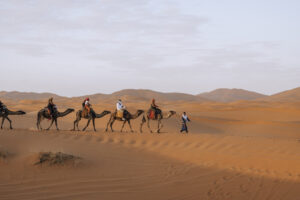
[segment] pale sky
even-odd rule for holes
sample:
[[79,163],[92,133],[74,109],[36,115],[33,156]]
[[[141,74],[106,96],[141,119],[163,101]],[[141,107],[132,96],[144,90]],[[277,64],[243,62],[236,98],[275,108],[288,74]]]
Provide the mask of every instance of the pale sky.
[[296,0],[208,0],[66,0],[0,0],[0,90],[13,91],[53,92],[65,96],[76,96],[95,93],[110,93],[118,90],[130,88],[138,89],[142,88],[166,92],[180,92],[196,94],[219,88],[241,88],[267,94],[271,94],[300,86],[300,1]]

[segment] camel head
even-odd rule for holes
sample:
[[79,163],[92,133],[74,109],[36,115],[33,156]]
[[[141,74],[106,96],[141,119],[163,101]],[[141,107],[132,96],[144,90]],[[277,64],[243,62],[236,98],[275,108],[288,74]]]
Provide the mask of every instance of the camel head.
[[58,112],[57,115],[59,117],[63,117],[75,111],[74,109],[70,108],[69,108],[63,112]]
[[175,115],[176,113],[176,111],[169,111],[170,115]]
[[137,110],[137,114],[140,115],[145,112],[143,111],[145,110]]
[[137,113],[141,114],[145,112],[146,111],[141,110],[137,110]]
[[176,114],[176,112],[171,110],[171,111],[168,112],[167,117],[168,118],[169,118],[174,115]]
[[144,113],[144,110],[137,110],[135,114],[130,116],[132,116],[132,119],[136,119],[138,117],[143,113]]
[[105,111],[107,110],[103,111],[103,114],[107,115],[105,114],[110,114],[112,112],[110,111]]
[[27,113],[21,110],[17,111],[17,112],[22,115],[26,114]]
[[76,110],[74,109],[70,108],[66,110],[69,112],[74,112]]

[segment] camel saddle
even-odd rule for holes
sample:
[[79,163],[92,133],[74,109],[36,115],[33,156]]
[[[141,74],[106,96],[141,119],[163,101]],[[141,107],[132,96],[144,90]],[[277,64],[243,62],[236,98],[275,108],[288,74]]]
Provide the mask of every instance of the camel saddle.
[[155,119],[156,118],[156,114],[154,109],[150,109],[148,113],[148,118],[151,119]]
[[150,108],[148,112],[148,117],[149,119],[156,120],[159,114],[163,113],[162,112],[160,109],[156,108],[157,109]]
[[51,120],[54,114],[58,112],[57,111],[55,108],[52,114],[51,111],[48,107],[45,107],[45,109],[49,115],[50,117],[49,116],[48,120]]
[[82,116],[83,118],[88,116],[89,114],[87,109],[85,108],[84,107],[81,114],[81,118]]
[[117,112],[116,116],[119,118],[123,118],[123,112],[125,111],[121,110],[117,110]]

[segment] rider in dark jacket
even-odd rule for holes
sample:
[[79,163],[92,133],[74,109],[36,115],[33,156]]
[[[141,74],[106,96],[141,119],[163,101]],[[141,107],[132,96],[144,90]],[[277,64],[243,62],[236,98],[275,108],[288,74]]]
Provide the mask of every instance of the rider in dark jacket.
[[55,112],[55,104],[53,102],[53,97],[51,97],[48,101],[48,106],[47,107],[49,111],[49,114],[52,116]]
[[160,109],[158,107],[155,102],[155,100],[153,97],[151,105],[151,110],[153,110],[155,115],[155,119],[160,112]]
[[3,113],[4,112],[6,107],[2,102],[0,99],[0,113]]

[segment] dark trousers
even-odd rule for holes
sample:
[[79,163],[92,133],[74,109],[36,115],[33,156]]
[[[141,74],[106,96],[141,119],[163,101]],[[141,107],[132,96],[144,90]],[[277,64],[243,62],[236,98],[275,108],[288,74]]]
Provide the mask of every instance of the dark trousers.
[[185,122],[184,124],[183,122],[182,127],[180,131],[181,132],[186,131],[187,134],[188,132],[188,128]]

